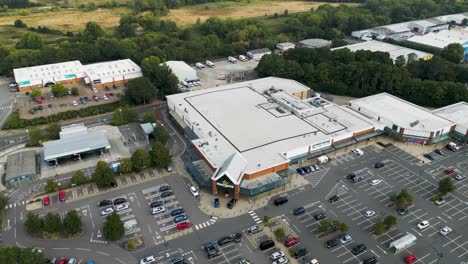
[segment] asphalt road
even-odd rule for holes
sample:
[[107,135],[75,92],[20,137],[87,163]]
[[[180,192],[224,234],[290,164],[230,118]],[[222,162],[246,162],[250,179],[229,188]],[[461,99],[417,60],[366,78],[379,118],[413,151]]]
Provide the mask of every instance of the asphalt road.
[[1,127],[8,116],[11,112],[12,109],[12,105],[9,88],[9,80],[8,80],[4,78],[0,78],[0,127]]

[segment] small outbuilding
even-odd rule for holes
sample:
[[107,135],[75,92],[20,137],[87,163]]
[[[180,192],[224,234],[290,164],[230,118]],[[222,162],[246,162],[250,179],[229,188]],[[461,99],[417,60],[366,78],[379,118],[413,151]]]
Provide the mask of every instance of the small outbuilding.
[[7,165],[5,181],[10,186],[17,182],[23,181],[31,178],[37,176],[38,172],[36,158],[36,153],[33,149],[28,151],[24,151],[8,155],[7,160]]
[[408,233],[408,234],[390,243],[389,248],[394,254],[396,254],[415,244],[417,239],[416,236],[410,233]]
[[246,54],[249,59],[259,61],[257,60],[261,60],[261,59],[264,55],[271,54],[271,50],[267,48],[261,48],[263,49],[259,49],[248,51]]
[[190,82],[198,80],[200,78],[198,78],[196,70],[188,65],[188,64],[182,61],[168,61],[164,63],[170,68],[170,69],[174,75],[178,78],[179,82]]
[[306,39],[299,41],[299,42],[302,47],[311,48],[326,48],[331,47],[332,43],[331,41],[323,39]]
[[297,46],[293,43],[289,42],[285,42],[283,43],[279,43],[276,45],[276,49],[277,49],[281,52],[285,52],[291,49],[293,49]]

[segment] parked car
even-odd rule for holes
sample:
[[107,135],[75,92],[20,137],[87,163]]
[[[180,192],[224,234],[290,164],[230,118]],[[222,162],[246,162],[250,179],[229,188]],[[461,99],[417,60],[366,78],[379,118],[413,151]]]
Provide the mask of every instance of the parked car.
[[168,166],[165,166],[166,171],[168,172],[172,172],[173,170],[173,169],[170,165],[166,165]]
[[363,156],[364,154],[365,153],[361,150],[357,148],[355,149],[353,149],[352,152],[358,156]]
[[375,163],[374,167],[377,168],[381,168],[385,166],[386,165],[382,162],[379,162]]
[[299,173],[301,175],[305,175],[306,172],[305,171],[303,168],[299,168],[295,170],[298,172],[296,173]]
[[259,249],[263,251],[264,250],[266,250],[275,246],[275,244],[273,240],[267,239],[268,240],[261,241],[259,245]]
[[417,226],[418,229],[422,230],[428,227],[429,227],[430,224],[429,223],[427,220],[423,220],[425,221],[420,222]]
[[329,240],[325,242],[325,246],[328,248],[331,248],[337,246],[339,243],[337,239],[332,239],[330,240]]
[[235,200],[237,199],[231,199],[229,203],[227,204],[227,208],[232,209],[235,205],[237,201]]
[[217,241],[217,244],[220,246],[227,244],[235,240],[234,239],[234,238],[230,236],[227,236],[223,237]]
[[148,264],[155,263],[156,261],[155,257],[152,255],[148,256],[147,256],[143,258],[140,260],[140,264]]
[[442,235],[446,236],[447,235],[451,232],[452,232],[452,229],[450,227],[446,226],[442,228],[439,233]]
[[77,106],[78,105],[77,101],[73,101],[72,104],[73,106]]
[[334,203],[338,201],[339,200],[339,196],[338,195],[334,195],[332,196],[328,199],[330,203]]
[[354,176],[356,177],[352,178],[352,182],[355,183],[359,182],[365,179],[364,178],[364,177],[360,175],[357,175],[359,176]]
[[188,219],[188,216],[185,214],[180,214],[182,215],[175,216],[173,219],[174,223],[178,223]]
[[160,192],[163,192],[171,190],[171,187],[168,185],[163,185],[165,186],[161,186],[159,189]]
[[293,213],[295,215],[299,215],[305,212],[307,210],[303,207],[299,207],[295,209],[294,208]]
[[366,259],[361,263],[366,264],[374,264],[378,263],[378,259],[374,256],[371,257]]
[[305,248],[301,248],[299,249],[294,253],[294,257],[297,259],[301,258],[302,257],[303,257],[309,253],[307,249]]
[[365,244],[361,243],[362,244],[359,244],[353,247],[351,251],[353,255],[357,255],[365,251],[367,248]]
[[171,217],[172,216],[176,216],[180,214],[185,213],[185,210],[182,208],[178,208],[173,210],[170,212]]
[[63,202],[66,201],[66,195],[64,191],[59,191],[58,195],[59,197],[59,201]]
[[288,199],[285,197],[278,197],[280,198],[276,198],[274,201],[274,205],[277,206],[284,204],[288,202]]
[[70,258],[67,264],[76,264],[77,260],[74,258]]
[[189,189],[192,194],[194,197],[198,197],[199,195],[198,190],[195,188],[197,187],[191,186]]
[[190,227],[191,225],[191,223],[187,221],[186,222],[178,223],[176,226],[177,230],[182,230]]
[[57,264],[67,264],[68,262],[68,258],[64,257],[59,261],[59,263]]
[[288,257],[281,257],[277,259],[271,264],[285,264],[289,262],[287,258]]
[[166,198],[174,195],[175,194],[171,191],[168,191],[161,193],[160,197],[162,198]]
[[375,179],[371,181],[370,184],[370,185],[374,186],[379,185],[382,181],[379,179]]
[[448,168],[444,170],[444,174],[449,175],[455,172],[456,171],[452,168]]
[[120,204],[122,204],[128,201],[124,198],[115,198],[113,202],[114,206]]
[[275,260],[281,257],[283,257],[286,255],[281,251],[276,251],[272,253],[270,257],[273,260]]
[[43,199],[43,206],[47,206],[50,205],[50,200],[49,196],[45,197]]
[[316,221],[319,221],[326,218],[327,217],[325,213],[320,213],[316,214],[313,216]]
[[433,202],[437,205],[441,205],[445,203],[446,202],[444,198],[442,197],[438,199]]
[[52,104],[48,104],[48,108],[53,108],[53,105]]
[[215,64],[209,60],[206,60],[205,64],[210,67],[212,68],[215,67]]
[[166,211],[166,208],[163,206],[159,206],[157,207],[151,208],[151,214],[154,215],[162,213]]
[[455,179],[459,181],[464,179],[466,177],[464,175],[458,174],[454,176]]
[[104,100],[108,100],[108,98],[105,94],[103,97]]
[[261,231],[261,228],[259,226],[256,225],[249,227],[247,230],[249,234],[253,234],[257,233]]
[[433,154],[427,153],[423,155],[424,157],[432,161],[436,160],[436,158]]
[[375,211],[371,210],[366,210],[368,211],[364,212],[364,216],[368,218],[375,216],[376,212],[375,214]]
[[43,106],[41,105],[39,105],[38,108],[38,110],[43,110]]
[[346,178],[347,179],[352,179],[357,176],[356,175],[355,173],[351,173],[347,175]]
[[286,247],[290,247],[295,245],[299,243],[300,243],[300,238],[298,237],[292,237],[288,239],[284,242],[284,244]]
[[417,257],[413,254],[409,255],[404,258],[404,262],[407,264],[411,264],[416,262],[417,261]]
[[204,69],[205,67],[205,65],[203,63],[199,62],[198,61],[195,65],[196,67],[200,69]]
[[112,213],[113,211],[114,213],[114,209],[112,207],[108,207],[106,208],[101,211],[101,215],[104,216],[106,216]]
[[103,200],[99,202],[98,205],[99,207],[108,206],[112,205],[114,203],[110,200]]
[[212,201],[213,202],[213,206],[216,208],[219,208],[220,206],[220,201],[218,197],[214,197]]
[[352,241],[352,237],[350,235],[346,234],[340,239],[340,243],[343,244],[343,245],[348,243]]
[[108,91],[110,91],[110,88],[107,86],[105,86],[105,90]]

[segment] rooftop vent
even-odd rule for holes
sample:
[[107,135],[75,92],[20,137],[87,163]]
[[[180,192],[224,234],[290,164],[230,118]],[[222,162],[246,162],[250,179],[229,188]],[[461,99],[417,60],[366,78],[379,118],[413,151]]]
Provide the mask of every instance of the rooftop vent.
[[419,124],[419,120],[417,120],[411,123],[410,124],[411,127],[413,127]]

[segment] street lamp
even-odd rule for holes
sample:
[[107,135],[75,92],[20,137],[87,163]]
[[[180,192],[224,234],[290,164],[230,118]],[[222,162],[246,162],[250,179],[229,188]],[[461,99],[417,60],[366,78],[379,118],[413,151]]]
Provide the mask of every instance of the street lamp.
[[122,118],[122,113],[121,115],[122,110],[120,107],[119,110],[121,122],[123,121]]

